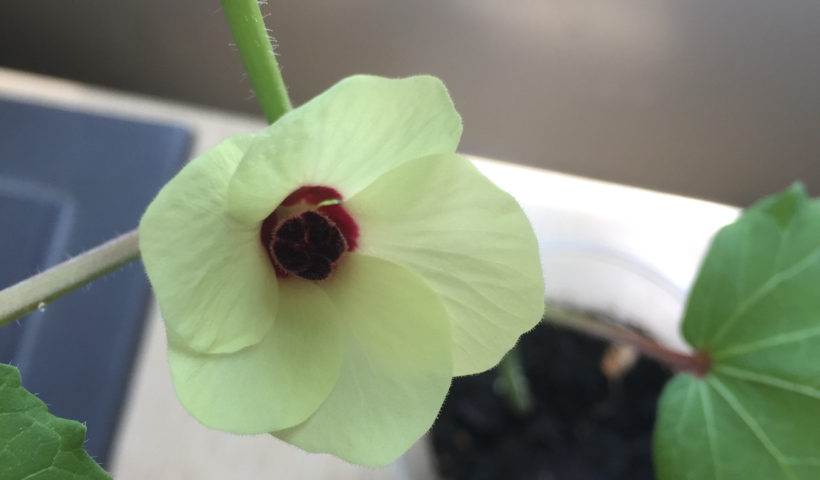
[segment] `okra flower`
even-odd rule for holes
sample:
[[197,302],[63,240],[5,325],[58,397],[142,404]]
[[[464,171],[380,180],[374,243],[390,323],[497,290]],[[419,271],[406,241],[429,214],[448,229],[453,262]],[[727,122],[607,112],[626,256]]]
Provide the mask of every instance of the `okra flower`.
[[478,373],[495,365],[521,334],[537,324],[542,312],[543,284],[534,233],[518,204],[484,177],[469,161],[455,154],[462,122],[440,80],[424,76],[395,80],[366,76],[347,78],[304,105],[288,113],[261,133],[230,138],[191,162],[165,186],[147,210],[140,224],[140,249],[166,325],[170,368],[178,397],[189,412],[206,426],[241,434],[268,433],[311,452],[328,452],[354,463],[379,466],[392,462],[432,425],[453,376]]

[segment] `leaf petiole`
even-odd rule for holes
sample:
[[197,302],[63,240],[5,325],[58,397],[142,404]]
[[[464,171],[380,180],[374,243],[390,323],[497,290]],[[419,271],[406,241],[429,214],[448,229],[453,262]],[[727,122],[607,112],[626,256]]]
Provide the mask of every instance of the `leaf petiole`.
[[544,321],[578,331],[587,335],[615,343],[625,344],[636,348],[640,353],[665,365],[676,372],[687,372],[699,377],[706,375],[711,367],[711,360],[705,353],[699,352],[688,353],[673,350],[659,343],[651,338],[626,327],[596,319],[576,311],[560,307],[547,302],[544,311]]

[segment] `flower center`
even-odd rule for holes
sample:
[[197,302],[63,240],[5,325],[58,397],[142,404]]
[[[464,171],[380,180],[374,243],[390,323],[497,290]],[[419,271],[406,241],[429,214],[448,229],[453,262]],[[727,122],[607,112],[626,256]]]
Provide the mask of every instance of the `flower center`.
[[310,280],[322,280],[330,276],[345,252],[354,250],[357,246],[358,228],[355,222],[341,204],[342,196],[333,188],[321,186],[306,186],[300,188],[287,197],[277,209],[263,222],[259,237],[279,278],[286,278],[293,275]]
[[320,280],[328,277],[332,270],[333,264],[347,248],[344,238],[334,223],[324,216],[313,211],[307,211],[296,217],[291,217],[280,224],[274,232],[269,248],[270,253],[284,270],[300,277],[311,280]]

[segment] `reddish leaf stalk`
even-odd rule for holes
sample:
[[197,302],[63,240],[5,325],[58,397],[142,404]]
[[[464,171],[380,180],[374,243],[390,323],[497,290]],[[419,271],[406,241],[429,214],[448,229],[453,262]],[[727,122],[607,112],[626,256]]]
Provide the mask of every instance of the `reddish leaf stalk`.
[[641,333],[627,327],[606,321],[597,319],[572,310],[557,307],[549,303],[545,307],[544,321],[575,330],[581,333],[610,342],[628,345],[633,347],[642,354],[668,367],[675,372],[686,372],[699,377],[705,376],[711,368],[711,360],[706,352],[685,352],[674,350]]

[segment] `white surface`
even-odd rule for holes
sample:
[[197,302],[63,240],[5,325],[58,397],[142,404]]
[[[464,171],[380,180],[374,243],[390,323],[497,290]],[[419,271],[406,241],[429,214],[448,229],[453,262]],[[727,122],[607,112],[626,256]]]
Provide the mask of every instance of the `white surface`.
[[[624,318],[639,321],[674,344],[683,299],[712,233],[738,215],[736,209],[720,205],[498,162],[478,159],[476,165],[500,186],[513,194],[525,207],[539,237],[548,296],[576,302],[588,308],[607,309]],[[246,479],[269,478],[296,479],[405,479],[400,468],[368,469],[351,466],[330,456],[306,454],[267,435],[237,436],[206,429],[189,416],[175,398],[167,365],[164,331],[155,304],[151,311],[113,458],[113,475],[118,479]],[[227,135],[257,130],[264,125],[261,120],[98,90],[70,83],[0,69],[0,95],[119,115],[141,117],[186,125],[195,132],[194,154],[216,144]]]
[[677,330],[686,295],[710,241],[716,230],[736,219],[739,209],[729,206],[494,161],[477,160],[478,167],[499,186],[513,194],[524,207],[538,236],[548,298],[573,303],[584,308],[605,311],[621,319],[636,322],[670,345],[685,348]]

